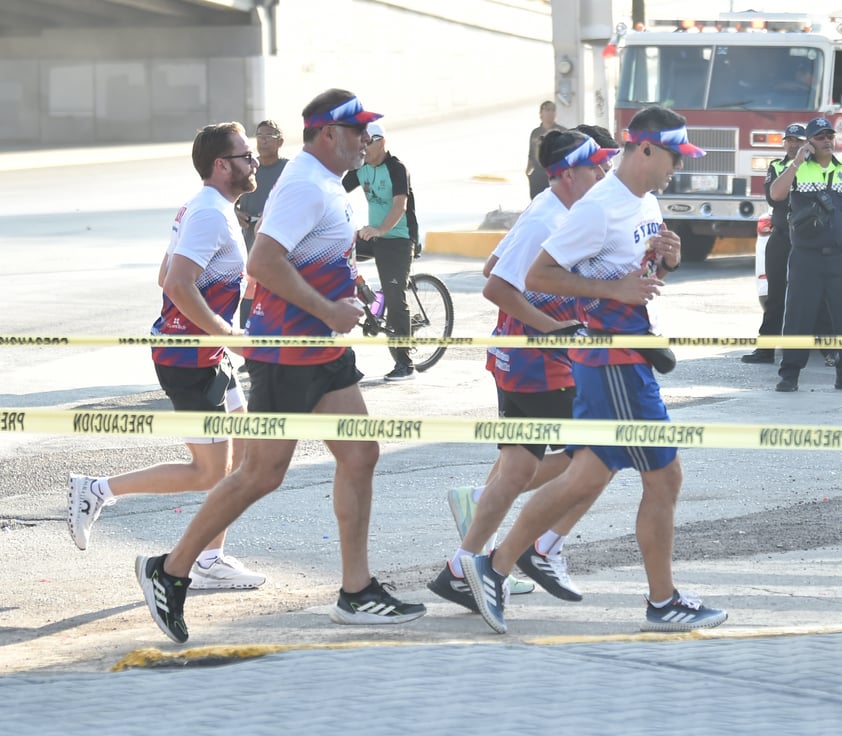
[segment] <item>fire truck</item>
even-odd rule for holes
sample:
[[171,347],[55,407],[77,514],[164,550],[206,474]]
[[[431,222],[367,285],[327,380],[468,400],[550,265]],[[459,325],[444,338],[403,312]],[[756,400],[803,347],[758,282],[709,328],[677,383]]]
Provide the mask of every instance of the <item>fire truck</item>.
[[690,140],[707,151],[705,158],[686,159],[665,190],[657,193],[666,223],[682,237],[684,259],[701,261],[710,253],[717,237],[755,237],[757,218],[768,210],[764,194],[764,177],[771,160],[782,156],[782,132],[789,123],[806,121],[820,114],[830,119],[838,132],[842,127],[842,40],[835,18],[818,19],[786,13],[774,14],[746,12],[725,14],[714,20],[659,21],[648,28],[625,33],[621,46],[620,71],[615,108],[616,131],[621,132],[640,108],[657,103],[672,109],[686,117]]

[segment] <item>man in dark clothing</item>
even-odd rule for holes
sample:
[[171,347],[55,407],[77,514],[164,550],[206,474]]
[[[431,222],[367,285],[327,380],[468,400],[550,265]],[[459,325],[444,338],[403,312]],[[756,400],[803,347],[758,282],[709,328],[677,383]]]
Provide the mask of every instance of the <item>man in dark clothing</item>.
[[[765,267],[768,289],[763,318],[758,335],[780,335],[782,330],[787,279],[787,263],[791,247],[787,218],[789,210],[789,200],[777,201],[771,199],[769,192],[771,185],[792,162],[798,150],[806,140],[806,132],[803,125],[794,123],[786,127],[783,140],[785,152],[784,158],[772,161],[767,171],[765,183],[766,200],[772,208],[772,232],[768,239],[765,251]],[[741,357],[743,363],[774,363],[775,358],[774,348],[764,349],[759,348]]]
[[[828,118],[816,117],[806,125],[807,142],[799,148],[791,163],[771,185],[769,191],[773,201],[784,201],[789,197],[790,209],[789,225],[792,249],[789,257],[783,328],[783,335],[806,335],[814,329],[824,299],[829,305],[833,334],[842,329],[842,164],[834,157],[835,131]],[[807,349],[784,349],[779,372],[780,379],[776,391],[788,392],[797,391],[800,371],[806,366],[809,353]],[[835,388],[842,389],[842,367],[837,363]]]

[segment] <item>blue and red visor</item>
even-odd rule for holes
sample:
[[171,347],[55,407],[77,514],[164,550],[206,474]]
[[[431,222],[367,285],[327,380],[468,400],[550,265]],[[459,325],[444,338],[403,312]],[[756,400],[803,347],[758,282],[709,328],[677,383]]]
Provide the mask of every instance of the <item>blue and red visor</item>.
[[383,114],[365,111],[357,97],[352,97],[327,111],[304,118],[304,128],[316,128],[334,124],[354,124],[365,125],[375,120],[382,118]]
[[580,145],[565,155],[560,160],[549,165],[546,169],[547,174],[549,178],[554,178],[560,175],[565,170],[581,166],[600,166],[620,152],[617,148],[600,148],[592,138],[587,137]]
[[641,143],[648,142],[668,148],[681,155],[693,158],[698,158],[706,155],[706,151],[689,142],[686,127],[683,126],[675,129],[655,131],[645,130],[624,130],[624,141],[632,143]]

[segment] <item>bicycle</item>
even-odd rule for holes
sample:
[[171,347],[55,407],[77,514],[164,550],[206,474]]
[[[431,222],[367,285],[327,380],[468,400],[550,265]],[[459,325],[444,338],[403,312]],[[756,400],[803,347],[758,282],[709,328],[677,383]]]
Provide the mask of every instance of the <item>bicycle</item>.
[[[410,312],[410,331],[412,337],[429,338],[449,337],[452,333],[454,314],[452,297],[446,285],[438,277],[425,273],[410,273],[407,300]],[[382,291],[372,291],[360,274],[357,281],[358,295],[365,311],[365,317],[359,324],[365,336],[375,336],[384,332],[388,337],[399,337],[387,324]],[[422,372],[430,368],[438,362],[446,351],[446,346],[431,343],[411,345],[410,352],[415,370]],[[396,348],[389,347],[390,352],[397,361]],[[360,258],[358,253],[358,261],[369,260],[368,256]]]

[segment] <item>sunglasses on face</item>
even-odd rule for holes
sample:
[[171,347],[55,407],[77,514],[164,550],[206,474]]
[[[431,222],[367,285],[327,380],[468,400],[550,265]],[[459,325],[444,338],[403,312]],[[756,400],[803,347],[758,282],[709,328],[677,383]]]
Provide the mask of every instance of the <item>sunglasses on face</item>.
[[337,123],[336,123],[330,124],[337,127],[342,127],[347,128],[353,131],[355,135],[362,136],[366,132],[367,128],[366,124]]
[[255,164],[257,160],[251,151],[243,154],[221,156],[220,158],[227,159],[244,159],[247,164],[250,165]]
[[674,166],[678,166],[682,161],[682,154],[676,152],[670,148],[652,143],[653,146],[667,152],[667,153],[671,155]]

